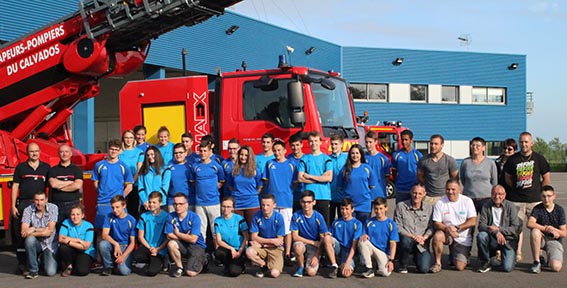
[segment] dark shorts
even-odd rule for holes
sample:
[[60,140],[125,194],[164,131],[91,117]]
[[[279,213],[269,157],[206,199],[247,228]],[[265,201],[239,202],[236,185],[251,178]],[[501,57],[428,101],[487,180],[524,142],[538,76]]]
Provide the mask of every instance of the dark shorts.
[[184,270],[200,273],[204,267],[207,263],[207,259],[204,248],[198,245],[194,244],[190,244],[182,241],[176,240],[170,240],[177,242],[181,255],[187,257],[187,264]]

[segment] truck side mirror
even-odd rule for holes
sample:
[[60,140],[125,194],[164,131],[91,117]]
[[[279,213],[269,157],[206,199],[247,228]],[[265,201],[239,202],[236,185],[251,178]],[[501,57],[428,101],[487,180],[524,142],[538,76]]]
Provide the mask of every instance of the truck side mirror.
[[300,81],[293,81],[288,83],[288,94],[290,113],[291,122],[296,126],[302,126],[306,123],[306,118],[304,110],[304,104],[302,84]]

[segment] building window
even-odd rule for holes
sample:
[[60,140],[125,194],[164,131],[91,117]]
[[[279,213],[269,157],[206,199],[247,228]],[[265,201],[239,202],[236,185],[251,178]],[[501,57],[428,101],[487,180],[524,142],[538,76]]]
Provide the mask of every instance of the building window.
[[414,145],[415,149],[419,151],[424,155],[430,154],[429,153],[429,141],[414,141]]
[[428,86],[426,85],[419,85],[411,84],[410,87],[410,101],[421,102],[426,102],[427,100],[427,90]]
[[473,87],[472,94],[472,103],[477,104],[505,104],[506,93],[506,89],[504,88],[477,87]]
[[486,141],[486,156],[492,157],[496,157],[501,155],[503,151],[503,141]]
[[357,83],[353,83],[349,87],[354,100],[361,100],[380,101],[384,102],[387,101],[388,89],[388,84],[371,84]]
[[459,101],[459,87],[457,86],[442,86],[442,102],[447,103],[458,103]]

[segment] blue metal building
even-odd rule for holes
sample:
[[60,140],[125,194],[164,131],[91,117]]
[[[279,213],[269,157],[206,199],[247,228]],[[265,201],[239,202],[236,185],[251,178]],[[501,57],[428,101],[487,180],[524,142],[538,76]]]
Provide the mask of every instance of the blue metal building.
[[[227,11],[224,15],[210,19],[204,23],[191,27],[183,27],[164,35],[153,41],[150,53],[143,70],[131,79],[168,77],[172,75],[178,75],[181,68],[181,49],[187,49],[187,68],[192,73],[215,75],[217,67],[224,71],[237,70],[245,60],[249,69],[263,69],[277,66],[277,55],[288,54],[292,65],[308,66],[322,70],[339,71],[352,85],[357,116],[368,110],[371,124],[386,120],[399,120],[414,131],[419,148],[425,148],[430,135],[438,133],[446,138],[445,150],[457,158],[463,159],[468,153],[468,140],[478,135],[489,141],[489,154],[499,153],[497,142],[509,137],[515,137],[526,128],[526,56],[522,55],[351,47],[345,47],[288,30]],[[10,41],[78,9],[77,2],[68,0],[34,1],[2,0],[0,4],[0,40]],[[95,152],[95,133],[109,138],[117,138],[116,129],[109,129],[119,116],[117,111],[102,111],[96,107],[107,107],[109,102],[116,106],[118,89],[127,80],[107,85],[103,80],[101,97],[84,102],[77,107],[73,121],[74,139],[79,149],[88,152]],[[226,30],[234,24],[240,28],[228,36]],[[294,47],[294,53],[287,53],[286,46]],[[311,54],[304,53],[311,47],[315,47]],[[100,115],[108,112],[115,115]]]

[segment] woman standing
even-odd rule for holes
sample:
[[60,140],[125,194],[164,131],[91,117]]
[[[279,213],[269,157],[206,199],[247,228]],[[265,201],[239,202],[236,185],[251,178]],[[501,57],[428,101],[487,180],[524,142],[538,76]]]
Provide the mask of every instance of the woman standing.
[[137,212],[140,204],[139,203],[137,180],[139,170],[141,167],[144,160],[144,151],[136,147],[135,136],[134,131],[130,130],[125,130],[122,135],[122,150],[119,155],[119,159],[128,166],[132,175],[133,175],[134,183],[132,190],[127,197],[127,207],[129,212],[134,218],[139,219],[139,216]]
[[238,152],[238,160],[235,164],[232,171],[232,177],[229,177],[228,182],[228,186],[235,201],[235,212],[245,218],[248,225],[250,225],[255,212],[259,210],[259,194],[263,186],[260,170],[256,168],[255,156],[253,151],[250,146],[245,145],[240,148]]
[[70,213],[70,218],[63,221],[59,232],[58,242],[60,243],[58,253],[60,260],[60,264],[64,269],[60,276],[65,277],[70,276],[73,272],[78,276],[84,276],[88,274],[92,263],[96,256],[92,242],[94,239],[94,228],[92,224],[84,220],[84,209],[82,205],[78,205],[71,208]]
[[143,211],[149,211],[148,198],[150,193],[156,191],[160,192],[162,195],[162,206],[166,205],[166,198],[168,189],[169,189],[171,177],[171,171],[165,164],[159,149],[155,146],[151,146],[146,151],[144,161],[138,175],[137,183],[138,185],[138,192]]
[[373,200],[371,190],[378,184],[377,177],[375,173],[369,164],[367,164],[362,146],[358,144],[353,144],[348,153],[348,158],[346,163],[339,175],[337,186],[340,189],[344,191],[345,198],[350,198],[353,200],[355,209],[354,216],[364,224],[371,214],[371,204]]
[[492,187],[497,185],[498,180],[497,169],[494,161],[485,156],[486,144],[485,140],[480,137],[475,137],[470,142],[470,157],[464,159],[460,168],[460,176],[463,187],[463,195],[470,197],[473,200],[477,213],[479,213],[482,205],[490,199]]
[[495,160],[497,166],[498,178],[498,184],[504,186],[507,192],[509,192],[508,185],[506,184],[505,177],[504,166],[507,161],[509,157],[515,154],[517,149],[517,144],[516,140],[512,138],[507,138],[504,142],[502,154]]
[[147,142],[146,143],[146,138],[147,130],[145,126],[141,125],[136,125],[133,130],[135,135],[136,141],[136,147],[143,151],[145,153],[148,147],[153,146]]
[[248,226],[242,216],[233,213],[234,207],[234,198],[229,196],[223,198],[221,202],[221,208],[222,212],[221,216],[217,217],[214,222],[216,242],[218,246],[217,250],[215,252],[215,258],[220,260],[223,264],[225,276],[234,277],[240,275],[245,268],[245,255],[246,245],[249,239],[248,232]]

